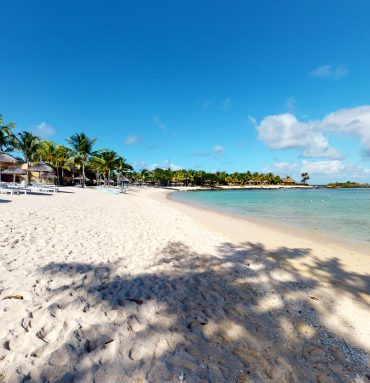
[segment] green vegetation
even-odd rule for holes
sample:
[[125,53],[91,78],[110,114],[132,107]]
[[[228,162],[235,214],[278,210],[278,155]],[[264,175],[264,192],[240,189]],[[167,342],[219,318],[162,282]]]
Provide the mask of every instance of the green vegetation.
[[280,177],[270,173],[265,174],[256,172],[252,173],[248,171],[244,173],[238,172],[231,173],[221,172],[212,173],[199,170],[180,170],[162,169],[158,168],[153,170],[144,169],[140,172],[133,172],[130,174],[130,178],[138,183],[146,183],[167,186],[171,184],[189,186],[202,186],[215,187],[221,185],[232,185],[239,186],[273,184],[277,184],[281,183]]
[[[84,132],[77,133],[66,139],[68,146],[55,143],[49,140],[42,139],[31,132],[24,131],[17,134],[14,133],[15,123],[4,124],[3,120],[0,114],[0,151],[15,151],[21,153],[28,166],[39,161],[43,161],[54,168],[58,182],[63,185],[69,182],[74,183],[76,174],[82,178],[81,186],[84,186],[87,178],[96,182],[108,185],[113,180],[117,181],[122,174],[137,184],[148,184],[166,186],[175,185],[216,187],[222,185],[231,185],[240,186],[257,185],[278,184],[282,183],[281,178],[271,173],[245,172],[236,172],[232,173],[220,172],[211,173],[200,170],[175,170],[158,168],[153,170],[144,169],[140,171],[134,171],[131,165],[126,162],[125,158],[119,155],[114,151],[107,149],[95,149],[97,138],[88,137]],[[302,173],[302,182],[306,182],[309,178],[307,173]]]
[[12,123],[4,124],[4,122],[1,113],[0,115],[0,151],[4,152],[11,151],[14,149],[16,139],[13,130],[16,124]]
[[348,181],[344,183],[337,182],[335,183],[331,183],[326,186],[329,188],[370,188],[370,184],[366,183],[364,184]]
[[123,157],[119,156],[116,152],[107,149],[99,150],[93,150],[94,146],[97,139],[86,136],[85,133],[77,133],[66,140],[69,146],[57,144],[49,140],[42,139],[31,132],[24,131],[17,134],[14,133],[15,123],[4,124],[0,114],[0,151],[9,152],[15,151],[21,153],[28,166],[39,161],[43,161],[54,168],[59,184],[65,184],[67,179],[74,181],[76,173],[82,176],[82,186],[85,186],[86,170],[92,179],[100,180],[100,174],[104,174],[104,183],[107,184],[111,178],[115,179],[124,172],[133,170]]
[[301,175],[302,179],[301,181],[303,184],[307,184],[306,183],[310,178],[307,172],[303,172]]

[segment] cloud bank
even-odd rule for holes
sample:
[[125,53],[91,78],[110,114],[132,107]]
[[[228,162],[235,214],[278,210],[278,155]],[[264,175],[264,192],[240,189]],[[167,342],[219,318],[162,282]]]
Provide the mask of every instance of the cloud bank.
[[266,116],[256,127],[258,134],[258,138],[266,144],[268,148],[275,150],[298,149],[302,157],[321,158],[329,158],[335,160],[339,160],[341,156],[340,152],[329,144],[328,134],[344,134],[356,136],[361,140],[363,147],[363,155],[370,158],[370,105],[364,105],[359,107],[339,110],[329,114],[321,120],[311,121],[307,122],[299,121],[296,116],[290,113]]

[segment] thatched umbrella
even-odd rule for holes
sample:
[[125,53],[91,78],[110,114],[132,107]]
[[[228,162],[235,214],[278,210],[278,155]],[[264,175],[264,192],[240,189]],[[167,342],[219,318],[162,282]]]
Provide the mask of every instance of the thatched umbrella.
[[28,171],[34,171],[39,173],[39,178],[41,183],[41,172],[47,173],[51,173],[54,171],[52,167],[49,166],[42,161],[41,161],[35,165],[28,167]]
[[11,166],[12,164],[16,164],[21,162],[18,159],[11,155],[7,153],[0,151],[0,183],[1,181],[1,168],[4,164],[5,168],[7,166]]
[[122,175],[118,178],[118,182],[122,185],[124,186],[128,185],[129,181],[130,180],[126,177]]
[[26,175],[27,173],[26,171],[20,168],[13,166],[8,168],[1,173],[6,174],[12,174],[13,176],[13,182],[15,183],[16,176],[19,175]]
[[41,178],[44,179],[54,179],[58,177],[54,174],[50,173],[41,173]]

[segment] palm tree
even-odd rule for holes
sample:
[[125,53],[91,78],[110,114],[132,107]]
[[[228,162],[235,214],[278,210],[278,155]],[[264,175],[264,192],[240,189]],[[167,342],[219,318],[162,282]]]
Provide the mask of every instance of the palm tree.
[[128,163],[127,163],[125,158],[120,156],[121,157],[118,157],[116,166],[116,170],[121,173],[133,170],[133,167]]
[[39,158],[43,161],[44,161],[50,165],[55,165],[56,151],[56,146],[53,142],[46,140],[40,142],[39,147],[36,153]]
[[302,179],[301,182],[305,184],[306,184],[306,180],[307,182],[310,178],[307,172],[303,172],[301,175]]
[[69,144],[74,152],[74,156],[76,159],[81,161],[82,167],[82,187],[86,186],[85,185],[85,166],[90,156],[94,155],[93,146],[97,139],[95,138],[90,138],[83,133],[76,133],[66,140]]
[[5,124],[4,123],[1,113],[0,116],[0,151],[6,152],[9,151],[13,150],[16,145],[17,140],[12,130],[14,129],[15,125],[15,123],[11,123]]
[[[34,160],[37,153],[40,147],[40,138],[32,134],[31,132],[24,131],[19,133],[18,132],[18,136],[16,140],[16,150],[22,153],[27,164],[27,169],[30,165],[30,162]],[[27,182],[29,183],[30,179],[30,175],[27,171]]]
[[94,168],[95,169],[103,173],[104,177],[104,186],[109,182],[112,170],[116,170],[120,162],[120,158],[115,151],[106,150],[101,152],[95,156],[91,158],[91,163]]
[[31,132],[24,131],[18,134],[16,149],[22,153],[27,164],[27,166],[29,166],[31,161],[33,161],[40,147],[40,142],[41,142],[39,137],[32,134]]
[[[64,184],[64,170],[66,169],[71,170],[70,164],[73,154],[71,149],[63,145],[56,145],[55,148],[55,154],[54,161],[57,171],[58,178],[60,178],[60,182],[63,186]],[[61,169],[61,174],[59,174],[59,169]]]

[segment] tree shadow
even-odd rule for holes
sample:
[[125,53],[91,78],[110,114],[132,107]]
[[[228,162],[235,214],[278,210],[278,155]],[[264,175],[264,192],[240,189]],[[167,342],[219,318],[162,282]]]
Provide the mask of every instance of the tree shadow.
[[[258,243],[222,244],[215,254],[199,254],[181,242],[170,242],[160,252],[157,262],[140,274],[130,274],[123,258],[104,264],[80,263],[51,263],[40,270],[48,282],[44,293],[49,322],[34,324],[39,326],[38,335],[43,346],[30,352],[36,366],[23,377],[30,382],[237,382],[350,382],[360,375],[364,376],[366,367],[366,353],[323,324],[322,313],[333,309],[311,294],[319,284],[318,279],[303,277],[300,271],[288,261],[310,256],[310,249],[282,247],[272,251]],[[336,259],[327,261],[315,260],[315,267],[325,271],[333,280],[340,279],[343,288],[356,299],[362,299],[358,289],[369,288],[367,276],[345,272]],[[45,353],[48,365],[37,365],[37,358],[42,356],[45,361]]]

